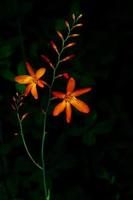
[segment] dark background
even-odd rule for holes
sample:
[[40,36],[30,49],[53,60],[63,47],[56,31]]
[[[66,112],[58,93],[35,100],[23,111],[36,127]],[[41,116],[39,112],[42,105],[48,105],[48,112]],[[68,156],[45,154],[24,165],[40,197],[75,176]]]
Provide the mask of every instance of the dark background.
[[[51,114],[52,110],[56,104],[54,101],[50,108],[47,125],[47,134],[45,147],[47,183],[51,191],[51,199],[56,200],[94,200],[98,199],[115,200],[128,200],[133,199],[133,130],[131,118],[132,114],[132,104],[133,52],[133,4],[129,1],[122,2],[118,1],[79,0],[49,1],[30,1],[5,0],[0,3],[0,200],[30,200],[43,199],[42,178],[41,172],[32,164],[27,155],[20,137],[18,124],[15,113],[11,108],[12,98],[16,91],[22,92],[24,88],[14,83],[14,77],[25,72],[24,62],[27,60],[31,62],[32,66],[36,69],[42,66],[47,67],[47,71],[51,70],[41,59],[41,54],[47,54],[51,59],[55,60],[55,53],[50,50],[49,42],[53,39],[60,45],[56,35],[56,30],[65,31],[64,20],[66,19],[70,21],[72,13],[78,14],[83,13],[82,21],[84,25],[81,30],[77,29],[76,33],[80,32],[81,36],[77,39],[77,46],[72,48],[72,52],[77,54],[76,58],[61,66],[59,72],[69,72],[77,81],[77,88],[90,86],[93,88],[92,92],[80,97],[91,107],[91,111],[90,115],[85,115],[73,109],[72,123],[68,126],[65,121],[65,113],[54,119]],[[34,158],[40,163],[40,150],[42,131],[42,116],[40,107],[45,103],[45,97],[47,97],[47,88],[43,93],[39,88],[40,101],[35,101],[31,95],[25,100],[24,107],[20,110],[21,114],[29,111],[29,115],[23,123],[25,138]],[[53,86],[64,92],[66,84],[66,80],[61,79]],[[46,80],[49,81],[50,74],[46,74]]]

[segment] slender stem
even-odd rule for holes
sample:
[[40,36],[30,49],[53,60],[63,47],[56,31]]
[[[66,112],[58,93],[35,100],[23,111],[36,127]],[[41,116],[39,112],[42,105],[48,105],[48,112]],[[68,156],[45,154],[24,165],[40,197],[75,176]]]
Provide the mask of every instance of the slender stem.
[[[47,197],[47,191],[48,193],[47,189],[46,180],[45,167],[44,153],[44,146],[46,133],[45,130],[45,126],[44,129],[43,134],[44,132],[42,139],[41,153],[42,164],[43,174],[43,184],[45,195],[46,199]],[[46,122],[46,112],[44,115],[44,119]]]
[[27,153],[32,162],[41,170],[43,169],[33,158],[30,153],[26,144],[24,136],[23,131],[22,125],[19,113],[17,111],[17,116],[20,130],[20,132],[24,146]]
[[49,194],[48,193],[46,181],[45,165],[45,161],[44,150],[45,139],[46,133],[46,127],[47,113],[50,105],[50,101],[51,97],[52,87],[54,83],[55,77],[55,70],[54,68],[52,82],[50,87],[49,88],[49,95],[46,109],[44,113],[44,117],[43,130],[42,142],[41,151],[42,164],[43,172],[43,185],[45,194],[45,198],[47,199]]
[[45,164],[44,148],[44,147],[46,132],[46,128],[47,116],[51,100],[52,89],[54,84],[54,82],[56,79],[56,71],[59,65],[61,60],[61,56],[65,48],[63,47],[65,47],[65,43],[68,39],[72,29],[72,27],[69,31],[68,29],[68,33],[66,37],[62,42],[62,47],[60,53],[58,55],[57,62],[55,68],[53,70],[53,75],[52,79],[51,84],[49,87],[49,93],[48,100],[45,112],[44,111],[44,116],[43,131],[42,141],[41,152],[42,163],[43,173],[43,184],[45,195],[46,200],[50,199],[49,198],[49,191],[47,189],[46,179]]

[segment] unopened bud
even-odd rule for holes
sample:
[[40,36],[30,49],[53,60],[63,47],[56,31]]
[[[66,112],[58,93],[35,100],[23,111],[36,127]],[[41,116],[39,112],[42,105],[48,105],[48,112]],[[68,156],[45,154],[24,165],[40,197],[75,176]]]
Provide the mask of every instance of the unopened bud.
[[63,77],[67,79],[70,77],[68,73],[63,73]]

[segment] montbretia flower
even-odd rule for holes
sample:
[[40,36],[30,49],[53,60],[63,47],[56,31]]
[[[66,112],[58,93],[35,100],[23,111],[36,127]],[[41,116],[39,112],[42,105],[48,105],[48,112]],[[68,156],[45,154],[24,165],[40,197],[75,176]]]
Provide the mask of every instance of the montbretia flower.
[[66,122],[69,123],[70,123],[72,114],[72,110],[71,105],[75,107],[78,111],[85,113],[89,113],[90,112],[90,108],[89,107],[86,103],[81,100],[77,98],[76,97],[88,92],[91,91],[91,88],[89,87],[81,89],[75,90],[74,92],[75,86],[75,79],[71,77],[68,81],[66,90],[66,94],[58,91],[53,91],[53,96],[57,98],[62,99],[62,100],[63,101],[56,105],[53,111],[53,116],[57,116],[62,112],[65,110],[66,112]]
[[35,73],[31,66],[28,62],[26,62],[26,66],[27,70],[29,73],[29,75],[20,75],[15,77],[15,81],[20,84],[25,84],[27,85],[25,90],[24,95],[27,96],[31,91],[31,93],[35,99],[38,99],[37,85],[42,88],[46,85],[48,84],[44,81],[40,79],[44,74],[45,74],[46,70],[47,69],[43,68],[38,69]]

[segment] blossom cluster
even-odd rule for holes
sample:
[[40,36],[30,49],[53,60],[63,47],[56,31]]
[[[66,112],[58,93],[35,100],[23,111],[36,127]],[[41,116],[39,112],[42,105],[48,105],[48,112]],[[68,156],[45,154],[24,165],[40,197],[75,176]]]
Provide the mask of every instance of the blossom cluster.
[[[65,21],[65,25],[67,29],[67,34],[65,37],[60,31],[56,31],[58,36],[61,41],[62,45],[60,49],[57,46],[54,41],[51,41],[50,44],[52,48],[55,52],[57,55],[57,63],[54,64],[48,56],[44,55],[41,56],[46,63],[53,69],[53,78],[51,83],[46,83],[48,82],[42,79],[42,78],[45,74],[47,70],[43,67],[40,68],[35,71],[32,67],[30,63],[28,62],[25,63],[28,74],[20,75],[19,75],[15,77],[15,81],[20,84],[24,84],[26,85],[24,93],[24,96],[28,96],[31,93],[34,98],[34,99],[38,100],[39,98],[37,87],[43,88],[48,87],[51,93],[49,98],[57,98],[61,101],[54,107],[52,114],[53,116],[57,116],[64,111],[65,111],[66,115],[66,122],[69,123],[71,122],[72,110],[72,106],[76,108],[79,111],[83,113],[88,113],[90,112],[90,108],[87,104],[77,97],[85,93],[90,92],[92,88],[88,87],[80,89],[75,89],[76,85],[76,81],[74,77],[72,77],[66,72],[61,74],[57,74],[57,69],[59,65],[75,57],[74,53],[69,55],[65,57],[63,57],[63,55],[64,51],[69,48],[74,46],[76,44],[75,42],[71,42],[70,39],[74,38],[79,37],[79,34],[75,33],[76,29],[82,26],[82,23],[79,22],[82,16],[82,14],[80,14],[77,18],[74,13],[72,16],[72,24],[71,24],[67,21]],[[63,77],[67,79],[66,90],[66,92],[57,91],[53,91],[53,85],[55,81],[58,77]]]

